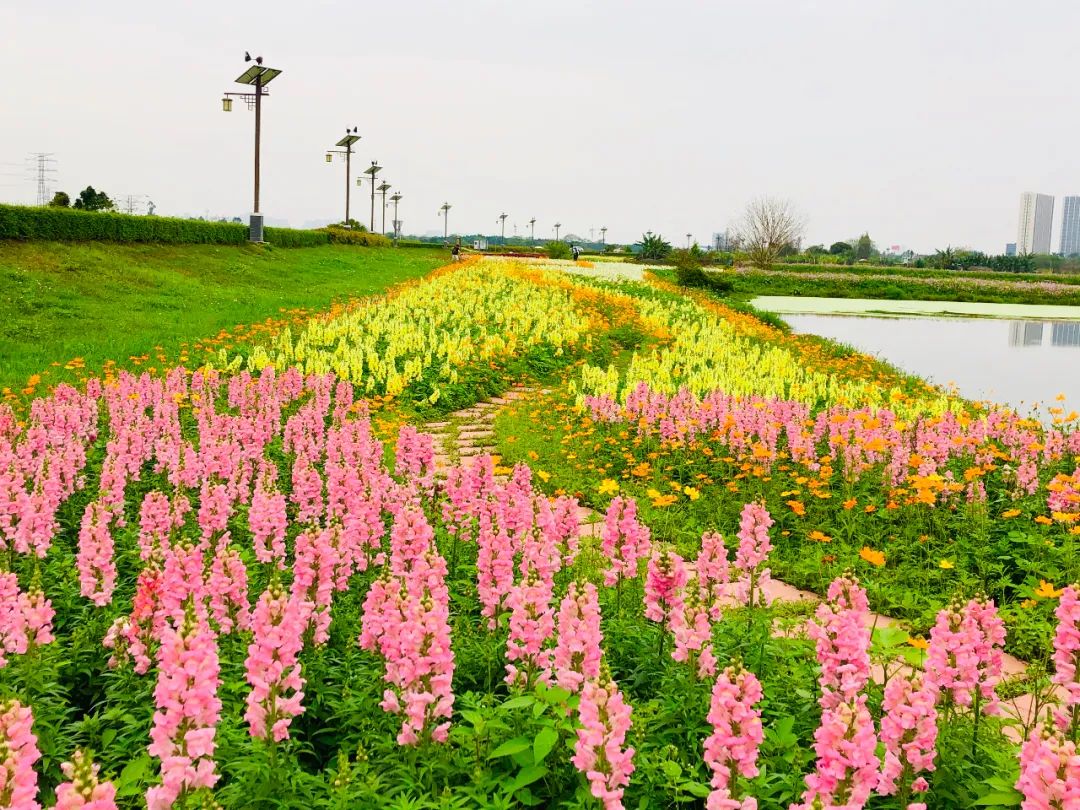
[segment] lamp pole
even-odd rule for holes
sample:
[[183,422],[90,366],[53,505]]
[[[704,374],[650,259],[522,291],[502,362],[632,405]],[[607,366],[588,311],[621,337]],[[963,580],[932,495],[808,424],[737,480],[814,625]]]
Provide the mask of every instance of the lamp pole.
[[535,242],[535,224],[536,220],[534,216],[529,222],[530,226],[530,242]]
[[338,150],[327,150],[326,157],[326,162],[331,163],[335,154],[344,155],[346,167],[345,176],[345,215],[344,224],[346,228],[350,227],[351,160],[351,155],[353,151],[353,145],[361,138],[356,133],[358,128],[354,127],[346,130],[346,135],[334,145],[345,148]]
[[222,101],[223,111],[231,113],[233,98],[241,98],[255,113],[254,154],[254,180],[253,209],[249,226],[249,240],[255,242],[263,242],[263,219],[260,208],[261,109],[263,96],[269,95],[266,86],[283,71],[263,66],[263,57],[252,57],[249,52],[245,52],[245,62],[255,62],[234,82],[254,88],[252,92],[225,92]]
[[378,189],[382,194],[382,223],[381,232],[385,237],[386,230],[385,226],[386,206],[387,191],[391,188],[391,184],[390,184],[384,180],[379,186]]
[[555,242],[559,241],[559,230],[561,226],[561,223],[556,222],[554,226],[555,232]]
[[505,245],[505,222],[508,216],[506,213],[502,213],[498,218],[501,224],[501,242]]
[[370,175],[371,195],[370,231],[374,232],[375,194],[376,190],[375,181],[377,173],[384,167],[379,166],[374,159],[368,169],[363,173]]
[[606,246],[606,233],[607,229],[605,225],[600,229],[601,235],[601,244]]
[[393,226],[395,242],[400,238],[400,221],[398,217],[398,205],[403,195],[398,191],[393,195],[390,198],[394,205]]
[[691,242],[692,234],[690,233],[686,233],[687,239],[687,249],[689,250]]
[[444,203],[439,210],[444,219],[444,244],[448,239],[448,212],[452,206],[447,202]]

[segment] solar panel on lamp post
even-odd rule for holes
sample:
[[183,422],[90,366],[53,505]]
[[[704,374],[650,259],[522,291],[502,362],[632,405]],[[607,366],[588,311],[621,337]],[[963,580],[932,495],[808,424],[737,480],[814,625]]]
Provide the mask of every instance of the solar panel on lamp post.
[[328,150],[326,156],[327,163],[331,163],[334,154],[344,155],[346,167],[345,174],[345,215],[344,224],[346,228],[350,227],[351,157],[353,145],[361,138],[356,134],[358,127],[346,130],[347,134],[334,145],[345,148],[338,150]]
[[375,193],[376,189],[375,184],[376,175],[383,167],[379,166],[376,161],[372,160],[370,167],[364,171],[364,174],[370,175],[371,195],[370,231],[374,232]]
[[391,188],[391,184],[390,184],[384,180],[376,189],[382,193],[382,224],[381,231],[384,236],[386,232],[385,225],[387,191]]
[[265,67],[261,56],[253,58],[246,52],[245,62],[256,62],[234,81],[238,84],[254,87],[253,92],[225,92],[223,100],[223,111],[230,112],[232,108],[232,98],[237,97],[245,101],[250,109],[255,110],[254,158],[254,204],[249,225],[249,240],[253,242],[263,242],[263,218],[260,208],[260,156],[261,134],[261,116],[262,98],[267,95],[266,86],[283,71],[277,69]]
[[390,199],[394,205],[393,225],[394,237],[395,243],[400,237],[400,221],[398,217],[398,205],[403,196],[399,191],[390,197]]
[[448,212],[452,207],[448,202],[444,202],[444,204],[440,207],[439,212],[444,217],[444,243],[448,242]]

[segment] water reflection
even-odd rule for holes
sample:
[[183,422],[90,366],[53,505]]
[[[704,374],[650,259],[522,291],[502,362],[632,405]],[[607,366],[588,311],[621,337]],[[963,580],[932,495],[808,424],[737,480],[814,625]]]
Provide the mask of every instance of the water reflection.
[[943,385],[954,384],[963,397],[1000,402],[1027,413],[1037,403],[1056,405],[1055,398],[1064,393],[1068,407],[1080,409],[1080,321],[1010,321],[982,318],[942,318],[932,317],[892,318],[805,314],[782,315],[795,330],[835,339],[877,356],[907,371]]

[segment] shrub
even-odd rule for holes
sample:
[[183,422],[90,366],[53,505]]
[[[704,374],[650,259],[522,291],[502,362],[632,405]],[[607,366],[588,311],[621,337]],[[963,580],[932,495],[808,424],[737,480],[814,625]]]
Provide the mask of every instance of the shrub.
[[345,244],[370,247],[386,247],[391,245],[392,241],[387,237],[380,234],[363,231],[348,230],[338,227],[330,226],[323,231],[328,237],[330,242],[336,244]]
[[[68,241],[96,241],[195,244],[244,244],[248,237],[248,226],[237,223],[211,222],[150,216],[137,216],[108,212],[91,212],[58,207],[39,207],[0,205],[0,239]],[[316,246],[327,243],[328,238],[325,233],[279,228],[266,228],[266,241],[282,247]]]
[[571,248],[565,242],[557,241],[547,242],[545,249],[549,258],[554,259],[567,259],[571,257]]

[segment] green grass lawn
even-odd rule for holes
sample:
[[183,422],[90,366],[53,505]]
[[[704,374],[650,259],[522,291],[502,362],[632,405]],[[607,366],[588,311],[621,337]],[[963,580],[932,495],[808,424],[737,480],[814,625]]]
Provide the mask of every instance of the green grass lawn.
[[128,366],[130,356],[151,355],[144,365],[152,365],[160,353],[175,363],[182,346],[242,325],[280,317],[283,310],[327,308],[334,301],[381,292],[394,283],[418,277],[447,262],[449,257],[437,249],[364,248],[344,245],[288,249],[251,246],[149,245],[94,243],[0,242],[0,386],[21,390],[30,376],[44,372],[43,384],[75,378],[79,371],[62,369],[63,363],[82,357],[88,370],[98,370],[107,359]]

